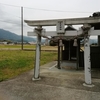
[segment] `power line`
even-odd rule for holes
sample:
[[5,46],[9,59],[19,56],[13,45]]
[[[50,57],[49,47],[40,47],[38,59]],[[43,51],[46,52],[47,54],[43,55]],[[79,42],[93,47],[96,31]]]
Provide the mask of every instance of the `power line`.
[[[22,25],[20,23],[18,24],[19,23],[14,23],[10,21],[8,21],[0,20],[0,22],[2,22],[11,24],[18,25]],[[33,30],[34,29],[24,24],[23,26]]]
[[[56,10],[52,9],[54,10],[48,9],[44,9],[38,8],[26,7],[24,6],[23,8],[36,10],[47,11],[49,11],[52,12],[50,11],[55,12],[60,12],[64,13],[62,12],[73,13],[92,13],[94,12],[89,12],[77,11],[70,11],[60,10]],[[15,7],[22,7],[20,6],[12,5],[8,4],[0,3],[2,5],[10,6]]]
[[13,24],[19,25],[21,24],[10,22],[12,21],[8,21],[0,20],[0,22],[3,22]]
[[11,14],[11,15],[20,19],[22,18],[20,17],[15,15],[7,12],[5,11],[3,11],[4,13]]
[[[21,18],[20,16],[16,16],[17,15],[12,14],[5,11],[3,10],[3,12],[9,14],[13,15],[14,17]],[[13,5],[7,5],[7,6],[13,6]],[[4,5],[3,3],[2,5]],[[0,3],[1,4],[1,3]],[[6,4],[5,4],[6,5]],[[15,6],[14,6],[15,7]]]
[[12,5],[8,4],[0,3],[2,5],[10,6],[15,7],[22,7],[20,6]]
[[83,12],[79,11],[81,12],[75,11],[67,11],[59,10],[55,10],[45,9],[33,8],[28,7],[24,7],[24,8],[37,10],[48,11],[52,12],[50,11],[55,12],[61,12],[74,13],[94,13],[92,12]]

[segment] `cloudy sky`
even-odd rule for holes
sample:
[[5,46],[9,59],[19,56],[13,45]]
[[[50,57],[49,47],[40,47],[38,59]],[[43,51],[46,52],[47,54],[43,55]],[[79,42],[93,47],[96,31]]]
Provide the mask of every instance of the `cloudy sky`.
[[[25,7],[24,8],[24,11],[23,16],[24,14],[24,19],[34,20],[49,19],[65,18],[69,18],[82,17],[86,17],[90,16],[94,12],[100,11],[100,0],[0,0],[0,28],[7,30],[8,30],[15,33],[19,35],[21,34],[21,24],[20,26],[21,20],[21,6]],[[27,35],[27,31],[32,31],[32,27],[28,27],[25,23],[24,25],[24,35]],[[50,30],[54,28],[52,28],[47,28],[47,30]]]

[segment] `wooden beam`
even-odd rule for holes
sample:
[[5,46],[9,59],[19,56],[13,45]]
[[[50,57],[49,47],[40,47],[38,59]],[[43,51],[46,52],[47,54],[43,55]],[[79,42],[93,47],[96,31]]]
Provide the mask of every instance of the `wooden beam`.
[[100,23],[100,17],[86,17],[84,18],[77,18],[63,19],[59,19],[45,20],[24,20],[25,22],[26,23],[30,26],[56,26],[58,21],[64,21],[64,24],[67,25],[76,25],[85,24],[96,23]]

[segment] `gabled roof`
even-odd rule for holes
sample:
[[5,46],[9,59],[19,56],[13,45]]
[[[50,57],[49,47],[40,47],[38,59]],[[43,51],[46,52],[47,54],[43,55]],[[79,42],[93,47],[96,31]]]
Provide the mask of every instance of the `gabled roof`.
[[65,28],[65,31],[70,31],[75,30],[76,32],[76,30],[73,26],[69,25]]

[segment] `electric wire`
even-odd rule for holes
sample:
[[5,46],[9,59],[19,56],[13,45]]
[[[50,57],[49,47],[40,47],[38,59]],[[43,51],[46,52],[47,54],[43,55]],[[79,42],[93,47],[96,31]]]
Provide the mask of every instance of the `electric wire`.
[[[0,22],[2,22],[15,25],[21,26],[21,23],[17,24],[19,23],[14,23],[10,21],[8,21],[0,20]],[[31,27],[26,25],[25,23],[23,26],[33,30],[33,28],[31,28]]]
[[[62,12],[66,13],[64,12],[71,13],[94,13],[92,11],[90,12],[78,11],[72,11],[60,10],[48,9],[36,8],[31,7],[27,7],[23,6],[23,8],[36,10],[46,11],[57,12]],[[12,5],[8,4],[0,3],[2,5],[10,6],[15,7],[22,7],[20,6]]]

